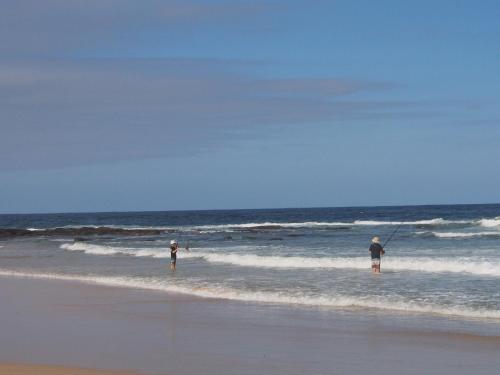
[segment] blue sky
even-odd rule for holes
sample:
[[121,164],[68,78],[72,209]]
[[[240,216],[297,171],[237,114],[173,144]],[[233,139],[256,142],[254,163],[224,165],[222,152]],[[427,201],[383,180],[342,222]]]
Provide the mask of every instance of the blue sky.
[[496,1],[425,1],[413,2],[389,1],[135,1],[127,0],[23,1],[3,0],[0,23],[0,213],[336,206],[500,202],[500,4]]

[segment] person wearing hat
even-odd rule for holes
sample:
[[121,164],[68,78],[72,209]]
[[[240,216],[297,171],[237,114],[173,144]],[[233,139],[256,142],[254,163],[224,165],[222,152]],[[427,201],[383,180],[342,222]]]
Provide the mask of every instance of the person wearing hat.
[[371,259],[372,269],[373,273],[380,273],[380,264],[381,256],[385,254],[384,248],[380,245],[380,241],[379,237],[375,236],[374,238],[373,236],[372,242],[370,246],[369,251],[371,254]]
[[171,258],[171,262],[170,266],[171,270],[175,270],[176,266],[176,255],[177,257],[178,244],[177,240],[171,240],[170,242]]
[[[176,268],[176,259],[177,253],[179,246],[177,240],[176,241],[175,239],[170,241],[171,259],[171,267],[170,265],[171,270],[175,270]],[[189,251],[188,245],[186,245],[186,250]]]

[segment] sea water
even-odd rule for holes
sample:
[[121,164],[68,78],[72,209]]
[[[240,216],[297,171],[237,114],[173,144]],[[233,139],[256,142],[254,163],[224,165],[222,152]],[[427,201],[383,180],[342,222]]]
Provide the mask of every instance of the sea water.
[[[242,301],[262,305],[278,305],[298,309],[319,309],[400,316],[433,316],[456,320],[489,322],[500,326],[500,205],[455,205],[443,206],[372,207],[163,212],[0,215],[0,228],[25,228],[33,232],[31,236],[0,236],[0,275],[71,280],[121,287],[133,287],[188,294],[201,297]],[[376,235],[384,242],[393,234],[381,263],[382,274],[373,276],[368,249],[371,238]],[[136,235],[77,235],[80,227],[102,227],[134,229]],[[175,273],[169,269],[170,257],[169,242],[175,238],[180,244]],[[57,236],[43,229],[67,227],[67,233]],[[160,230],[159,234],[153,235],[141,232],[151,228]],[[188,244],[189,252],[183,249]]]

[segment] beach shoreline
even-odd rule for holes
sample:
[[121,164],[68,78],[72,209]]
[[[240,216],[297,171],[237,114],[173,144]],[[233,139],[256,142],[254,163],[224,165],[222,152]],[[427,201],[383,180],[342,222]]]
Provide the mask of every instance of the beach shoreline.
[[0,363],[32,364],[162,374],[300,374],[358,373],[365,370],[373,374],[418,374],[426,372],[465,374],[474,369],[475,374],[489,374],[500,365],[497,354],[500,349],[500,336],[475,334],[456,330],[456,325],[444,330],[421,330],[405,327],[404,321],[394,325],[379,314],[372,315],[301,309],[210,299],[130,288],[118,288],[80,283],[75,281],[46,280],[1,276],[0,281],[0,298],[4,301],[0,321],[4,331],[0,343]]

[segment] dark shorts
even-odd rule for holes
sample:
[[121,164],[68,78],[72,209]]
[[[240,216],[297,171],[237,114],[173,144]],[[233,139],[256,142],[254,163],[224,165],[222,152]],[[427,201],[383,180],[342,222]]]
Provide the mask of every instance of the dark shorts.
[[171,254],[171,263],[174,264],[176,263],[176,256],[175,254]]

